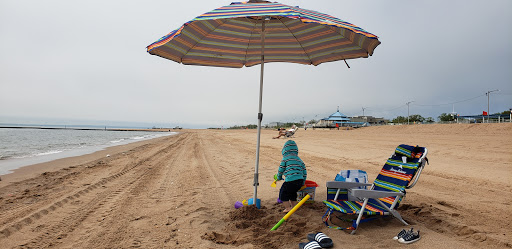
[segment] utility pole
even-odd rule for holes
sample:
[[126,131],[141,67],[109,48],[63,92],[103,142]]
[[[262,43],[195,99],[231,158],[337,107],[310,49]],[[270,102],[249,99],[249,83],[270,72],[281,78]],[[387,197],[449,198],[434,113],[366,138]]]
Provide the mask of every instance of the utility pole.
[[411,102],[407,102],[406,104],[408,107],[408,118],[407,116],[408,120],[408,126],[409,124],[409,115],[410,117],[409,110],[409,105],[413,102],[415,101],[409,101]]
[[452,112],[451,113],[452,119],[456,119],[457,124],[458,122],[458,116],[456,112],[454,110],[454,104],[452,104]]
[[490,93],[493,92],[499,91],[497,88],[496,90],[488,91],[487,90],[486,94],[488,98],[488,106],[487,119],[488,124],[489,122],[489,118],[490,110],[489,105],[490,107]]
[[368,109],[364,107],[362,107],[363,115],[364,116],[365,116],[364,113],[365,109]]

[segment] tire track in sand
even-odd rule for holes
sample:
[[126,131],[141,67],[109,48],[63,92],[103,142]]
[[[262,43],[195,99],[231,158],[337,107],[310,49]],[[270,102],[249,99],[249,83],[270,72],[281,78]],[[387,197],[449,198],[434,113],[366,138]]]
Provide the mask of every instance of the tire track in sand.
[[[54,239],[61,240],[92,213],[100,207],[113,200],[115,200],[116,196],[122,195],[124,189],[127,189],[146,174],[149,169],[144,169],[142,173],[132,175],[130,180],[118,181],[118,178],[124,176],[147,162],[149,158],[159,154],[164,148],[135,161],[125,166],[123,170],[100,180],[59,200],[52,203],[45,208],[42,208],[11,223],[0,231],[0,239],[6,238],[16,233],[29,228],[24,228],[30,225],[37,226],[31,230],[36,231],[38,227],[44,227],[46,233],[40,234],[30,241],[20,246],[23,247],[31,247],[35,246],[40,247],[46,245],[50,246],[55,243]],[[48,224],[44,224],[45,220],[52,219],[50,216],[64,217],[58,222],[51,222]],[[63,206],[67,208],[66,212],[62,211]],[[22,207],[20,212],[24,212],[26,208]],[[107,187],[105,185],[114,185]],[[48,241],[45,245],[44,241]],[[15,210],[10,212],[17,212]]]

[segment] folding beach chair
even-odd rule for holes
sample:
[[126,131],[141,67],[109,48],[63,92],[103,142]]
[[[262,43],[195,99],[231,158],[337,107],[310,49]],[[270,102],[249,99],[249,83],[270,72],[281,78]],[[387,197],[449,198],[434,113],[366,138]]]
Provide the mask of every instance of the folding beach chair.
[[290,130],[286,131],[285,137],[293,137],[296,132],[298,129],[298,128],[296,125],[295,128]]
[[[426,163],[428,163],[427,154],[427,149],[423,147],[404,145],[402,144],[397,147],[394,153],[386,162],[373,184],[354,182],[332,181],[327,182],[327,193],[337,190],[334,199],[329,199],[324,201],[328,208],[322,219],[328,227],[343,230],[352,230],[351,234],[355,233],[360,223],[369,221],[379,217],[391,215],[401,221],[403,224],[408,225],[402,218],[396,209],[406,194],[405,190],[413,187],[416,183]],[[349,221],[353,224],[349,227],[344,228],[329,224],[333,224],[331,219],[337,215],[341,217],[338,218],[343,221]],[[357,219],[346,219],[346,215],[357,215]],[[368,189],[361,189],[362,186],[371,187]]]

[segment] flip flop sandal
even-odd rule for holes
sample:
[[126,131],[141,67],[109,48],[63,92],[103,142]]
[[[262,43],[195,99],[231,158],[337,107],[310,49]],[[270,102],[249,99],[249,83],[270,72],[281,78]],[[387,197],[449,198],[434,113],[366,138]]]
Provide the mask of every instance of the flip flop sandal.
[[315,241],[323,248],[328,248],[333,247],[333,240],[323,233],[319,232],[320,233],[313,234],[309,234],[307,235],[307,239],[310,241]]
[[311,241],[309,242],[305,242],[299,243],[299,248],[302,249],[319,249],[323,248],[318,244],[319,243],[315,241]]

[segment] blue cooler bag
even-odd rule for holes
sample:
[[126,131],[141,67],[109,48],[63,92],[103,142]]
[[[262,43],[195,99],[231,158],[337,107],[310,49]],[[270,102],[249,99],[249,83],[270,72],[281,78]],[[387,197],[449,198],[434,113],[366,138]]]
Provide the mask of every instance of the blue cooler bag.
[[[339,174],[337,174],[334,180],[336,181],[353,182],[368,183],[368,177],[366,172],[361,170],[341,170]],[[340,189],[340,191],[337,200],[340,201],[347,201],[345,200],[354,201],[359,201],[359,199],[353,197],[348,195],[348,189]],[[334,188],[327,188],[327,200],[333,200],[335,197],[338,189]],[[362,186],[358,189],[366,189],[366,186]]]

